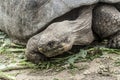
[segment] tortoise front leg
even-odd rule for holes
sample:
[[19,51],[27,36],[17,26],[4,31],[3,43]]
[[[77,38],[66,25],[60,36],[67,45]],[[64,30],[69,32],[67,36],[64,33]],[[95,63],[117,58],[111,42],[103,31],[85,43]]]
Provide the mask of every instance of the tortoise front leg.
[[93,29],[96,34],[103,40],[104,39],[108,39],[109,43],[108,41],[108,47],[113,48],[120,48],[120,13],[114,6],[110,5],[109,5],[103,4],[105,5],[100,5],[94,9],[93,20]]
[[115,48],[120,49],[120,32],[118,32],[115,36],[111,37],[108,43],[108,47],[113,48]]

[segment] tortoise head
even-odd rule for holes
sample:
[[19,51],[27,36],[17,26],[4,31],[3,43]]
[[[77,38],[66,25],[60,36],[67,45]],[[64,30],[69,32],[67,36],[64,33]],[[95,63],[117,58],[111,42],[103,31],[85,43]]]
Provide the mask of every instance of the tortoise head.
[[60,32],[56,33],[49,31],[49,32],[41,34],[38,44],[38,49],[40,52],[41,53],[48,57],[53,57],[63,53],[64,52],[65,52],[71,49],[74,42],[74,41],[70,34],[66,33],[62,33]]
[[46,56],[49,57],[51,57],[61,54],[66,51],[70,50],[73,44],[73,43],[72,39],[68,36],[64,35],[58,36],[54,36],[57,34],[51,35],[53,34],[43,34],[40,38],[38,45],[38,47],[39,45],[38,50]]

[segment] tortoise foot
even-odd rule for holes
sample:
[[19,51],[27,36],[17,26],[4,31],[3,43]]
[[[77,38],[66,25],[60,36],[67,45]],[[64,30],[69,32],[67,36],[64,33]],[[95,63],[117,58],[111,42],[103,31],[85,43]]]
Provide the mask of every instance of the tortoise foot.
[[118,34],[113,37],[111,37],[108,43],[108,47],[111,48],[113,48],[120,49],[120,31]]

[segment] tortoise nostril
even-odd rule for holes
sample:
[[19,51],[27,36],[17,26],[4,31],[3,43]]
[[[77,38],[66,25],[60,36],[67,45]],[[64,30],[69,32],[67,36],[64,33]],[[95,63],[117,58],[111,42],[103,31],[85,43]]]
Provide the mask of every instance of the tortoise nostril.
[[50,43],[49,41],[47,45],[50,47],[54,47],[53,46],[55,43],[55,41],[50,41]]

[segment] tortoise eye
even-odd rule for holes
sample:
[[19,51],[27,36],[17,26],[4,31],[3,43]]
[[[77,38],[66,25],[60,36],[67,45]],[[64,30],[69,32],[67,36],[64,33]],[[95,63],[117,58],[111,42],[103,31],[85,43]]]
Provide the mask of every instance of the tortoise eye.
[[55,43],[55,41],[50,41],[50,43],[49,41],[47,45],[50,47],[54,47],[53,46]]
[[67,43],[69,42],[68,37],[66,37],[61,41]]

